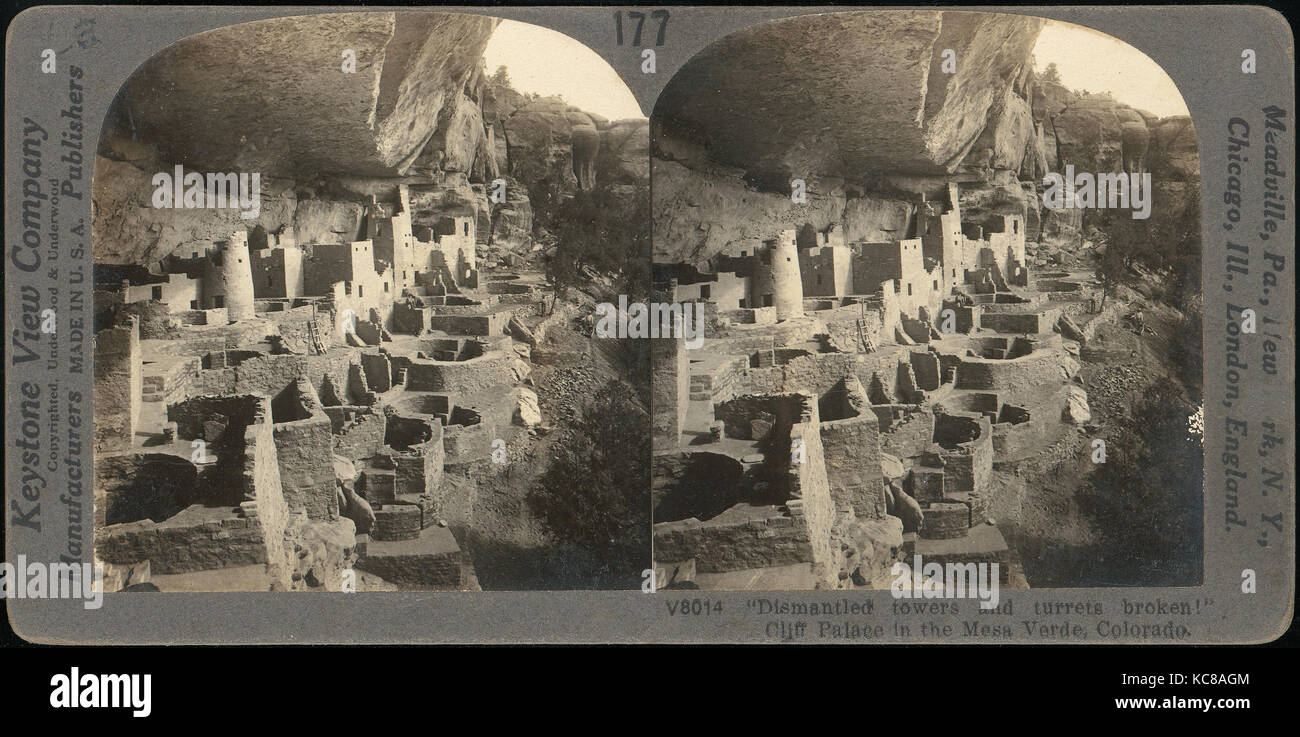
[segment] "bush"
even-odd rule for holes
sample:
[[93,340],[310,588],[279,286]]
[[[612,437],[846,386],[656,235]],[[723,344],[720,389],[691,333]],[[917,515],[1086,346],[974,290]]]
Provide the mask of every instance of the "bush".
[[650,418],[621,381],[609,381],[586,404],[571,430],[552,445],[555,455],[526,498],[529,506],[552,536],[589,553],[592,567],[587,576],[614,582],[615,587],[632,588],[639,586],[641,572],[650,566]]
[[1189,432],[1188,418],[1194,409],[1185,399],[1177,383],[1164,378],[1151,385],[1129,419],[1123,420],[1108,440],[1106,463],[1097,465],[1080,500],[1082,509],[1092,518],[1101,536],[1102,553],[1097,562],[1110,580],[1127,585],[1193,585],[1200,582],[1202,547],[1202,523],[1204,450],[1201,439]]

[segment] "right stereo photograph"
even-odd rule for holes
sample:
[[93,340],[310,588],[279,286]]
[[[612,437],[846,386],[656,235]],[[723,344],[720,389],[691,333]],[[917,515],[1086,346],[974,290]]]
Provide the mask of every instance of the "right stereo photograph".
[[1203,414],[1200,171],[1194,128],[1180,92],[1162,69],[1136,48],[1086,27],[1025,16],[973,12],[877,10],[802,16],[748,27],[707,47],[683,65],[659,98],[650,120],[654,299],[688,317],[675,338],[653,340],[653,548],[658,588],[721,590],[890,589],[900,562],[995,563],[1004,589],[1199,585],[1202,581]]

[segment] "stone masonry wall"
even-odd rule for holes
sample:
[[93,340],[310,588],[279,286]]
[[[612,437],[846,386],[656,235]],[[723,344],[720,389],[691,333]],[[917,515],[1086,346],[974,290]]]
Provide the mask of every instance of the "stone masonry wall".
[[884,489],[880,458],[879,422],[874,413],[867,412],[864,416],[820,424],[820,434],[830,495],[839,509],[851,508],[859,519],[881,519],[885,513]]
[[274,437],[284,498],[290,510],[304,510],[312,520],[332,520],[338,516],[336,481],[332,465],[329,460],[333,452],[333,442],[330,419],[321,408],[317,407],[310,418],[291,422],[277,423],[274,427]]
[[791,497],[787,504],[798,525],[801,516],[806,525],[812,550],[815,574],[829,586],[838,579],[839,566],[834,554],[838,552],[831,543],[831,532],[836,516],[836,506],[830,494],[815,398],[807,397],[807,409],[808,419],[795,425],[791,431],[792,458],[801,443],[803,452],[803,461],[795,464],[792,473],[794,477],[791,489]]
[[270,400],[264,398],[255,420],[245,429],[244,488],[245,498],[256,502],[256,522],[261,532],[267,560],[272,563],[272,574],[287,579],[290,567],[284,541],[290,511],[283,493],[278,459],[271,420]]
[[680,521],[655,524],[654,529],[654,555],[657,562],[673,563],[695,558],[697,571],[708,573],[811,563],[813,554],[807,526],[797,523],[791,516],[774,512],[771,516],[735,523],[702,522],[693,518]]
[[354,462],[375,455],[383,445],[386,426],[385,415],[369,407],[355,406],[335,406],[322,408],[331,422],[333,453]]
[[102,330],[95,334],[94,438],[96,452],[110,452],[127,450],[131,447],[139,415],[142,390],[142,373],[138,321],[132,316],[127,326]]
[[439,361],[411,360],[407,368],[406,385],[409,391],[454,392],[473,393],[494,387],[512,385],[516,382],[512,366],[513,355],[504,351],[494,352],[463,361]]
[[660,339],[652,341],[651,350],[652,371],[653,441],[655,448],[676,448],[682,427],[685,421],[689,395],[690,370],[684,342],[680,339]]

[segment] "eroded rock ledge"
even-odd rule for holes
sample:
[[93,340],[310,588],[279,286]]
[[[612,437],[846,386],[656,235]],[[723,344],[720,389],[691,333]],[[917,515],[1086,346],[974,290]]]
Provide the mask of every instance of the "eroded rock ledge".
[[[167,159],[200,169],[259,171],[296,178],[323,172],[380,175],[402,175],[430,139],[445,105],[452,105],[475,71],[497,21],[487,17],[459,14],[386,12],[311,15],[251,22],[217,29],[182,40],[148,61],[118,93],[116,125],[135,138],[157,142]],[[342,72],[344,50],[355,51],[356,73]]]
[[[1079,211],[1044,211],[1041,205],[1042,175],[1073,164],[1082,171],[1150,171],[1164,207],[1179,212],[1194,195],[1199,176],[1194,131],[1186,116],[1163,119],[1101,95],[1077,93],[1034,75],[1032,53],[1043,20],[985,12],[890,11],[823,14],[782,20],[743,29],[709,47],[687,63],[662,94],[651,121],[656,262],[703,264],[730,245],[743,249],[788,227],[843,225],[846,237],[886,240],[912,237],[906,229],[921,200],[942,198],[950,182],[961,184],[961,208],[972,221],[997,223],[1004,214],[1023,217],[1031,242],[1043,235],[1078,240],[1084,229]],[[796,178],[807,184],[807,202],[791,203],[789,184]],[[952,59],[956,72],[944,72],[944,59]]]

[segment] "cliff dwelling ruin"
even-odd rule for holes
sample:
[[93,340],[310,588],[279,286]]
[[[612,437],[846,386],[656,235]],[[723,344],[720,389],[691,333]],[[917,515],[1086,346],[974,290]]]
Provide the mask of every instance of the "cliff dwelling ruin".
[[[146,584],[162,591],[279,590],[462,590],[609,585],[547,573],[562,566],[563,530],[543,526],[525,502],[588,395],[606,381],[622,379],[612,356],[593,359],[590,338],[573,328],[589,297],[578,291],[558,300],[544,274],[549,251],[565,247],[546,227],[535,227],[529,188],[563,200],[618,186],[617,202],[632,202],[645,165],[645,120],[609,121],[552,97],[523,94],[485,68],[483,53],[497,21],[479,16],[413,12],[302,16],[230,26],[181,41],[146,63],[120,92],[101,143],[95,176],[96,450],[96,555],[118,585]],[[262,173],[262,201],[251,220],[234,210],[148,208],[150,173],[182,164],[191,171],[252,170]],[[337,70],[335,46],[381,62],[347,76]],[[647,528],[641,554],[621,567],[643,568],[649,556]],[[289,47],[269,41],[286,36],[312,40]],[[203,74],[221,58],[219,82]],[[244,51],[233,63],[222,51],[232,46]]]
[[[662,93],[652,119],[656,285],[663,301],[695,303],[707,316],[704,345],[692,351],[680,340],[656,344],[654,385],[654,554],[663,588],[728,590],[890,588],[894,562],[999,563],[1002,587],[1069,585],[1104,579],[1097,541],[1115,518],[1088,518],[1083,499],[1097,462],[1088,458],[1127,413],[1114,403],[1113,371],[1121,371],[1130,390],[1158,381],[1169,369],[1162,338],[1151,342],[1124,320],[1162,285],[1154,272],[1118,291],[1103,286],[1088,251],[1109,239],[1111,222],[1042,206],[1043,173],[1083,161],[1123,172],[1151,166],[1169,175],[1160,185],[1170,210],[1198,180],[1181,165],[1193,141],[1154,148],[1139,144],[1179,125],[1096,96],[1072,92],[1034,73],[1031,55],[1042,21],[985,14],[911,11],[887,15],[842,13],[775,21],[729,35],[690,60]],[[954,48],[964,61],[955,75],[941,75],[936,49]],[[793,57],[817,59],[818,72],[789,64]],[[1165,299],[1165,319],[1180,319],[1178,301]],[[1107,392],[1106,408],[1089,406],[1093,390]],[[1199,376],[1185,390],[1195,397]]]

